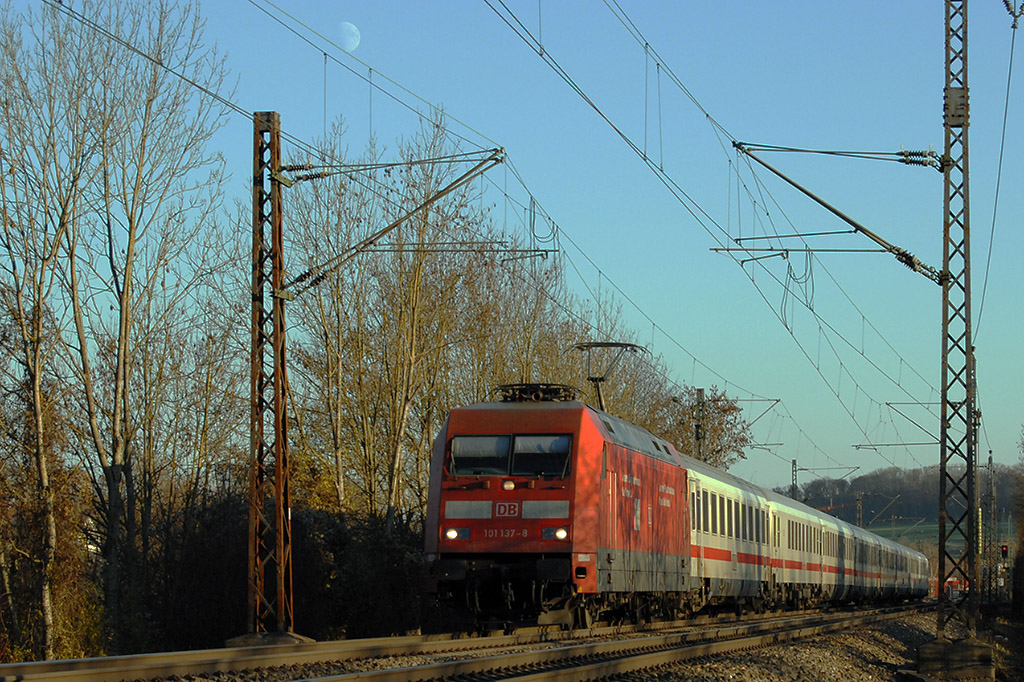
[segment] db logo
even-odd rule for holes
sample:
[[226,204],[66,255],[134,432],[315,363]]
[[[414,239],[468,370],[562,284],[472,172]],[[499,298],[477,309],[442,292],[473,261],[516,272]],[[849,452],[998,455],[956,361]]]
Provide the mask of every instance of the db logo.
[[519,502],[495,502],[495,517],[519,517]]

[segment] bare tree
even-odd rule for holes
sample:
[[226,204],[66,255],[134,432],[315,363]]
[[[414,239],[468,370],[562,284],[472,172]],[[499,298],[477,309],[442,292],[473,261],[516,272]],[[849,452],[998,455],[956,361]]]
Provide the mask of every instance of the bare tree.
[[[292,317],[298,371],[292,385],[298,411],[299,455],[292,458],[307,504],[323,505],[330,488],[334,501],[326,506],[384,515],[389,529],[399,514],[423,509],[432,439],[449,408],[491,398],[496,384],[519,382],[585,383],[584,359],[571,346],[595,335],[622,341],[631,338],[618,307],[605,299],[582,307],[567,289],[558,258],[509,259],[494,247],[522,248],[522,242],[496,230],[477,195],[467,189],[421,210],[379,245],[326,276],[298,301],[302,313]],[[382,173],[341,174],[293,189],[288,198],[289,229],[301,271],[317,266],[425,200],[452,178],[451,166],[413,162],[450,154],[441,118],[400,149],[406,164]],[[664,366],[645,360],[630,363],[613,382],[614,411],[690,448],[691,410],[679,396],[687,390],[668,381]],[[736,405],[715,391],[709,399],[705,429],[711,437],[706,457],[722,465],[743,454],[745,426]],[[335,129],[332,165],[341,165],[341,125]],[[369,152],[362,162],[378,162],[379,155]],[[456,253],[445,247],[454,241],[461,246]]]
[[222,114],[217,104],[172,71],[214,91],[222,84],[222,62],[203,44],[202,25],[196,8],[167,2],[144,4],[97,0],[79,4],[76,10],[152,57],[145,59],[104,35],[73,20],[57,5],[25,17],[35,48],[3,60],[11,71],[5,100],[37,118],[11,130],[15,146],[45,153],[46,168],[29,168],[30,182],[46,190],[48,219],[29,227],[46,240],[41,251],[53,262],[60,257],[63,311],[69,311],[71,334],[67,337],[87,427],[81,431],[94,452],[104,481],[99,488],[104,534],[106,612],[116,633],[119,620],[121,529],[124,520],[123,477],[129,461],[129,440],[133,431],[130,384],[135,321],[148,289],[172,286],[180,295],[196,280],[196,273],[172,268],[210,217],[219,178],[219,161],[204,149]]
[[[53,658],[55,648],[52,585],[53,564],[57,543],[54,496],[50,481],[45,416],[48,409],[43,383],[52,372],[65,320],[60,310],[61,247],[82,210],[85,189],[95,176],[94,160],[98,152],[90,121],[89,93],[91,86],[87,72],[102,69],[108,53],[97,41],[77,31],[63,32],[53,11],[18,16],[5,7],[0,25],[3,58],[0,62],[0,83],[5,94],[0,103],[0,206],[4,274],[3,309],[17,331],[18,364],[25,373],[24,386],[32,419],[32,451],[36,466],[38,491],[43,517],[40,609],[43,617],[44,657]],[[22,19],[29,30],[23,32]]]
[[[379,470],[378,425],[382,411],[379,401],[379,375],[370,360],[374,334],[367,325],[375,293],[365,283],[365,272],[376,254],[365,254],[325,274],[319,284],[298,297],[294,357],[298,371],[292,382],[298,417],[299,451],[295,453],[297,475],[302,484],[294,486],[300,498],[323,489],[326,507],[338,510],[360,509],[375,514],[378,501],[376,477]],[[375,190],[378,173],[366,172],[354,177],[339,175],[299,186],[288,195],[289,237],[296,247],[297,272],[318,268],[387,223],[380,211],[381,193]],[[344,132],[343,123],[338,122],[326,144],[336,164],[346,160],[340,145]],[[374,164],[376,153],[371,145],[360,162]],[[356,484],[354,493],[348,490],[347,479]]]
[[[381,291],[383,307],[377,322],[391,340],[382,350],[383,370],[388,380],[388,419],[386,424],[389,467],[387,483],[386,528],[390,534],[400,502],[402,485],[403,458],[407,449],[406,439],[409,415],[423,379],[422,368],[428,340],[425,336],[427,329],[440,323],[445,314],[444,290],[431,290],[429,281],[432,269],[432,252],[446,234],[455,234],[458,227],[450,223],[450,216],[457,212],[452,207],[460,195],[455,196],[425,207],[393,233],[397,251],[389,263],[376,271],[375,276]],[[431,164],[410,165],[403,170],[398,193],[401,199],[390,207],[395,214],[403,213],[412,207],[424,203],[441,189],[452,176],[450,167]],[[446,148],[443,122],[439,121],[423,130],[419,139],[406,147],[402,154],[409,160],[440,157]]]
[[[374,514],[383,513],[390,528],[399,509],[407,506],[408,483],[420,477],[439,409],[435,391],[463,308],[460,304],[465,270],[454,266],[443,245],[478,228],[479,217],[470,208],[464,190],[422,209],[388,235],[385,252],[367,251],[328,276],[301,298],[299,380],[310,393],[299,411],[302,456],[308,467],[299,466],[300,478],[306,471],[331,470],[337,505]],[[303,267],[315,267],[423,203],[455,176],[456,167],[443,163],[419,163],[448,153],[441,121],[425,126],[418,137],[402,146],[401,155],[408,163],[374,173],[337,177],[293,194],[293,230]],[[346,478],[351,478],[354,493],[345,498]],[[365,156],[371,163],[377,159],[372,146]]]
[[1020,568],[1024,563],[1020,558],[1024,551],[1024,425],[1022,425],[1020,438],[1017,445],[1020,456],[1014,474],[1016,493],[1016,502],[1014,511],[1017,533],[1015,555],[1015,571],[1024,570]]

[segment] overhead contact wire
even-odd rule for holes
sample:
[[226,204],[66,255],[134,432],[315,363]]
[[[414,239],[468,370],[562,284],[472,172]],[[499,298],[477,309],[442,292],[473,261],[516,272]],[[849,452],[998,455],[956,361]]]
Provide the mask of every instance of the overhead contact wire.
[[1014,23],[1011,34],[1011,41],[1002,126],[1000,145],[1000,149],[997,166],[997,171],[991,227],[981,298],[978,314],[973,333],[976,342],[982,316],[987,290],[994,242],[994,238],[999,200],[1008,117],[1008,113],[1012,76],[1015,40],[1017,27],[1017,17],[1011,10],[1011,15],[1014,15]]

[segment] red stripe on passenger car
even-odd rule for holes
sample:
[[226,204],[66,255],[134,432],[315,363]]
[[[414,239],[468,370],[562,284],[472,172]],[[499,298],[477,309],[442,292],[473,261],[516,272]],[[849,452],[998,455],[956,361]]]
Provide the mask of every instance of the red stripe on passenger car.
[[[807,563],[751,553],[736,552],[736,558],[738,563],[749,565],[755,565],[762,564],[767,567],[797,570],[804,570],[812,572],[819,571],[837,576],[842,575],[857,578],[883,578],[882,573],[858,570],[853,568],[827,564]],[[727,562],[731,562],[733,556],[730,550],[691,544],[691,556],[699,559],[702,555],[706,559]]]
[[704,554],[705,558],[723,561],[731,562],[732,558],[732,551],[717,548],[705,547],[704,550]]

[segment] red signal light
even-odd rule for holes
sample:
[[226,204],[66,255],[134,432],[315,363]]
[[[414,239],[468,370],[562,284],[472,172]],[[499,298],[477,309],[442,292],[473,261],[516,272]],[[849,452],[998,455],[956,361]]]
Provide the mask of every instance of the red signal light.
[[1001,554],[1002,558],[1007,558],[1008,556],[1008,545],[1004,544],[1002,545],[1001,546]]

